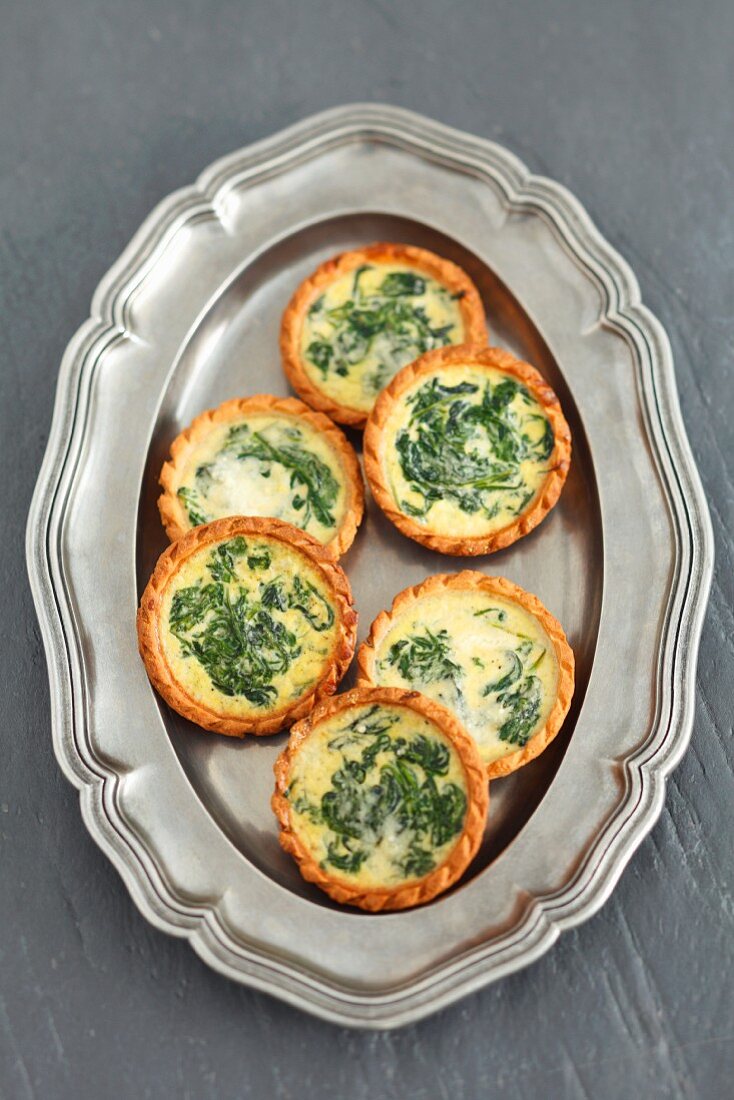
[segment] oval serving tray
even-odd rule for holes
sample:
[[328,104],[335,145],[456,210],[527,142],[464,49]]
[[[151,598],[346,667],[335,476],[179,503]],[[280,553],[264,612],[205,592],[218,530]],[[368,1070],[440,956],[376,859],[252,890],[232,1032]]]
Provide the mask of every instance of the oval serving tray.
[[[159,927],[188,938],[202,958],[225,974],[330,1020],[355,1026],[390,1027],[413,1021],[538,958],[560,933],[597,911],[661,810],[667,776],[686,748],[692,725],[696,652],[711,573],[712,543],[708,514],[679,413],[668,340],[659,324],[641,304],[635,277],[565,189],[530,174],[510,152],[399,109],[360,104],[328,111],[212,165],[194,186],[173,194],[154,211],[95,293],[91,317],[72,340],[63,359],[51,435],[27,525],[29,572],[48,657],[56,754],[66,775],[78,787],[86,826],[120,872],[142,914]],[[572,711],[561,735],[535,763],[492,785],[490,820],[480,856],[457,888],[423,909],[375,916],[339,908],[306,882],[280,848],[270,804],[273,762],[286,736],[237,742],[202,733],[168,710],[152,692],[137,654],[134,615],[139,595],[165,539],[156,513],[157,475],[172,438],[196,413],[229,397],[255,392],[287,393],[276,350],[279,317],[295,285],[328,254],[377,239],[408,241],[455,259],[476,279],[485,300],[493,340],[536,364],[559,393],[574,435],[574,464],[560,504],[536,531],[514,547],[469,565],[505,575],[536,593],[565,626],[577,655],[578,683]],[[397,535],[370,501],[366,522],[345,560],[361,615],[360,638],[398,590],[434,572],[461,569],[466,562],[435,555]]]

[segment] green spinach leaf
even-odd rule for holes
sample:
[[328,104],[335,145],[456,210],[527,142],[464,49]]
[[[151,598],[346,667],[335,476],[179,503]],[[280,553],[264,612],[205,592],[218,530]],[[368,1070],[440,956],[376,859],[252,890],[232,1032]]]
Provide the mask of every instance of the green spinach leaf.
[[435,852],[462,829],[466,811],[466,795],[455,783],[438,783],[449,770],[450,756],[448,745],[423,733],[410,737],[390,735],[397,719],[377,704],[348,723],[329,742],[329,747],[341,753],[341,764],[332,775],[329,789],[323,795],[318,809],[302,797],[293,800],[294,809],[324,823],[329,831],[324,862],[340,870],[354,873],[359,870],[370,852],[389,836],[404,835],[408,842],[405,856],[395,856],[394,866],[403,876],[423,876],[435,866]]
[[232,582],[237,580],[236,561],[247,553],[247,545],[244,537],[238,536],[233,539],[218,545],[209,558],[208,567],[212,577],[216,580],[224,582]]
[[542,699],[541,682],[536,676],[531,675],[524,678],[511,692],[507,691],[498,696],[499,701],[511,709],[511,714],[500,727],[498,734],[500,740],[522,747],[527,743],[539,718]]
[[373,357],[378,366],[361,380],[368,392],[377,393],[400,368],[426,351],[452,343],[452,337],[459,335],[454,322],[438,326],[432,322],[421,302],[428,289],[428,279],[412,271],[388,272],[373,292],[363,290],[362,275],[373,268],[365,264],[354,273],[351,297],[338,306],[326,310],[323,300],[319,299],[319,309],[312,307],[309,316],[318,329],[318,336],[309,343],[305,355],[326,379],[330,372],[345,378],[369,356]]
[[535,493],[523,475],[522,462],[546,456],[549,431],[552,450],[552,432],[549,422],[539,443],[532,443],[522,416],[512,406],[515,395],[528,392],[515,379],[505,379],[493,386],[488,382],[480,392],[480,386],[469,382],[447,387],[434,377],[408,397],[410,412],[408,425],[397,433],[395,445],[401,470],[412,491],[420,501],[400,500],[400,506],[408,514],[417,518],[426,517],[437,501],[448,500],[468,514],[482,513],[488,520],[495,517],[503,507],[518,515]]
[[302,526],[306,527],[312,516],[325,527],[334,527],[336,523],[334,510],[339,494],[340,485],[326,463],[300,443],[295,441],[276,444],[268,440],[263,432],[252,431],[248,424],[240,424],[230,429],[225,449],[233,452],[239,460],[252,459],[259,461],[261,475],[268,476],[272,465],[279,465],[290,472],[290,488],[295,491],[292,504],[296,510],[304,512]]
[[430,683],[442,680],[455,681],[463,675],[462,667],[450,658],[451,640],[448,632],[444,627],[435,633],[425,626],[422,634],[418,633],[393,643],[389,648],[386,659],[388,664],[396,666],[402,678],[411,683]]
[[194,526],[198,526],[210,521],[202,507],[196,490],[190,487],[184,487],[178,488],[177,495],[184,506],[190,523]]
[[179,642],[183,656],[195,659],[206,672],[214,687],[227,696],[242,695],[256,706],[265,706],[278,694],[273,680],[286,673],[302,651],[302,644],[280,616],[290,611],[298,611],[314,630],[322,632],[334,624],[335,612],[328,600],[309,582],[295,575],[289,588],[280,576],[248,587],[238,577],[237,562],[245,557],[249,570],[256,572],[269,568],[272,560],[267,548],[248,548],[245,538],[238,536],[218,545],[208,557],[207,566],[211,581],[186,587],[173,594],[168,626]]

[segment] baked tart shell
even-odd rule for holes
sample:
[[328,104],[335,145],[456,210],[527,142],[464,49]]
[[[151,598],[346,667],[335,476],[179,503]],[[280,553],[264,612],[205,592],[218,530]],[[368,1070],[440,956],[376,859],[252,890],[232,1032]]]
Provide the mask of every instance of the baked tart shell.
[[[138,647],[149,678],[155,689],[174,710],[206,730],[230,736],[263,735],[279,732],[307,714],[321,697],[332,694],[349,666],[355,650],[357,622],[349,581],[340,566],[331,560],[324,547],[305,532],[277,519],[235,516],[223,518],[195,528],[171,544],[160,557],[142,596],[137,615]],[[161,606],[166,586],[184,562],[194,553],[236,536],[265,537],[279,541],[301,552],[322,574],[328,586],[336,608],[339,623],[331,658],[325,673],[310,692],[288,705],[259,716],[232,716],[220,714],[191,695],[172,673],[165,655],[161,637]]]
[[[274,765],[276,783],[271,805],[280,825],[280,845],[296,860],[303,878],[315,884],[337,902],[373,912],[405,909],[426,903],[453,885],[462,875],[476,854],[483,836],[489,801],[489,792],[485,769],[474,742],[450,711],[420,693],[393,688],[359,686],[350,691],[320,702],[308,716],[292,728],[288,744]],[[392,706],[401,705],[409,708],[435,724],[452,744],[459,756],[464,770],[466,785],[467,808],[463,828],[454,846],[442,863],[423,878],[392,887],[362,889],[335,873],[326,871],[302,842],[291,824],[289,803],[286,797],[292,765],[300,747],[320,722],[354,706],[375,703]]]
[[402,263],[428,275],[454,293],[462,295],[459,304],[466,343],[482,345],[487,343],[488,337],[485,314],[478,290],[467,274],[457,265],[427,250],[413,246],[383,242],[339,254],[320,265],[312,275],[302,282],[293,295],[283,315],[280,333],[280,345],[283,367],[288,380],[300,397],[311,407],[324,413],[337,422],[357,428],[363,428],[368,418],[364,411],[338,403],[315,384],[304,368],[301,352],[301,337],[306,315],[312,303],[331,283],[366,263]]
[[[365,473],[374,498],[385,515],[403,534],[436,552],[457,556],[474,556],[491,553],[504,548],[531,532],[557,503],[568,473],[571,457],[571,434],[556,394],[536,369],[503,349],[465,344],[430,351],[402,369],[380,393],[365,427],[363,450]],[[525,509],[512,522],[497,530],[482,535],[455,537],[430,531],[398,508],[386,482],[382,462],[386,427],[395,403],[419,378],[431,376],[443,368],[457,365],[491,369],[503,372],[521,382],[531,393],[550,423],[554,434],[554,447],[548,460],[549,472],[540,490]]]
[[267,414],[282,415],[304,421],[325,437],[338,460],[343,475],[347,497],[344,514],[334,538],[324,547],[330,557],[336,560],[348,550],[354,539],[364,511],[364,485],[356,453],[342,432],[326,415],[314,411],[296,398],[281,398],[270,395],[255,395],[245,398],[228,400],[213,409],[201,413],[174,439],[170,449],[170,457],[161,470],[159,483],[163,491],[158,500],[159,513],[168,538],[173,542],[192,530],[184,505],[177,495],[186,464],[191,453],[207,436],[215,426],[237,421],[253,414]]
[[517,604],[532,615],[541,625],[553,644],[558,670],[556,697],[545,723],[521,749],[483,766],[489,780],[509,774],[525,765],[542,753],[559,732],[569,710],[575,686],[575,657],[561,625],[536,596],[503,577],[490,576],[473,570],[464,570],[458,573],[433,575],[420,584],[403,590],[394,598],[390,611],[382,611],[372,623],[368,636],[359,648],[357,655],[358,686],[374,686],[377,682],[375,670],[378,649],[396,619],[416,603],[429,596],[440,595],[448,590],[472,592],[502,597]]

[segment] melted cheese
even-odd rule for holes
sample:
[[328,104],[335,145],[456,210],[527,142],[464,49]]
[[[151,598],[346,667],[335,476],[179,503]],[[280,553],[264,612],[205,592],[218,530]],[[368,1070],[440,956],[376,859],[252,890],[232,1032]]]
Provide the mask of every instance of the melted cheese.
[[[185,589],[211,584],[213,580],[209,563],[214,547],[210,545],[187,558],[169,581],[163,595],[161,610],[161,639],[164,655],[173,677],[194,699],[221,715],[236,717],[270,713],[293,703],[307,693],[324,674],[332,659],[339,623],[338,613],[335,609],[333,625],[322,631],[317,631],[300,611],[293,607],[282,610],[270,607],[268,614],[294,636],[300,651],[284,673],[278,674],[270,681],[275,691],[266,705],[255,704],[240,694],[226,695],[213,684],[209,674],[194,654],[187,654],[186,648],[170,628],[171,609],[176,594]],[[246,536],[248,555],[267,554],[271,563],[264,568],[250,569],[245,555],[236,560],[236,581],[223,584],[232,602],[243,592],[251,604],[257,601],[264,585],[274,581],[291,581],[297,575],[303,582],[312,584],[333,608],[330,593],[321,573],[298,551],[277,540]]]
[[[305,530],[325,545],[333,539],[344,517],[347,505],[345,480],[340,461],[326,437],[306,421],[283,414],[254,413],[235,421],[213,424],[210,432],[192,448],[181,471],[178,487],[184,511],[187,503],[206,522],[233,515],[277,518]],[[230,432],[248,426],[274,448],[297,447],[314,456],[327,467],[338,486],[335,500],[328,509],[335,522],[328,525],[306,505],[301,503],[307,495],[304,484],[293,478],[293,468],[275,461],[268,462],[256,456],[240,457],[240,449],[230,441]]]
[[[396,446],[397,434],[406,429],[411,439],[416,437],[417,429],[409,424],[411,413],[410,397],[419,389],[431,381],[431,376],[423,376],[394,402],[384,429],[382,454],[383,476],[397,506],[428,531],[457,537],[475,537],[498,531],[516,520],[518,515],[529,507],[545,483],[548,473],[548,461],[534,457],[525,458],[517,467],[523,486],[521,493],[494,492],[486,497],[491,503],[493,513],[490,517],[482,507],[471,513],[451,499],[440,499],[433,502],[424,515],[415,515],[425,507],[425,498],[405,476]],[[443,384],[452,387],[466,382],[477,386],[476,394],[461,394],[461,400],[476,405],[480,405],[487,382],[494,387],[508,377],[499,371],[459,364],[442,367],[438,376]],[[547,423],[540,406],[524,387],[520,388],[508,406],[517,419],[521,432],[534,444],[542,439]],[[471,450],[487,460],[488,468],[493,458],[492,445],[485,432],[478,427],[471,442]]]
[[418,274],[425,283],[425,292],[419,295],[401,296],[398,300],[411,310],[422,310],[433,329],[449,328],[445,338],[435,339],[426,347],[417,347],[409,342],[403,347],[386,333],[377,332],[368,339],[365,353],[349,363],[345,374],[338,374],[332,365],[322,372],[309,355],[309,348],[316,342],[323,342],[338,350],[339,327],[337,322],[329,317],[329,312],[354,300],[354,271],[334,281],[317,301],[318,309],[311,308],[305,320],[301,340],[301,353],[304,369],[315,386],[341,405],[367,413],[371,410],[379,392],[400,369],[424,351],[449,344],[460,344],[464,338],[464,327],[458,302],[441,283],[404,264],[371,264],[359,278],[359,309],[373,309],[376,303],[386,301],[379,294],[380,286],[387,275]]
[[[367,723],[373,707],[359,706],[332,716],[318,725],[300,747],[292,764],[287,794],[292,828],[316,861],[334,876],[348,878],[351,883],[366,887],[394,886],[425,875],[406,874],[402,868],[415,835],[412,829],[401,824],[395,815],[388,816],[376,833],[366,830],[350,844],[368,853],[357,871],[345,871],[329,863],[329,847],[338,841],[338,835],[325,823],[320,810],[324,796],[335,789],[334,776],[350,762],[358,762],[365,748],[371,743]],[[434,723],[406,707],[379,705],[379,718],[393,718],[393,723],[387,733],[391,744],[376,755],[361,784],[361,790],[368,790],[385,781],[380,769],[396,764],[396,740],[423,736],[448,748],[448,768],[445,775],[434,777],[440,795],[451,783],[466,796],[466,779],[461,759],[451,743]],[[420,842],[424,848],[429,847],[436,867],[450,854],[461,834],[460,829],[445,843],[433,847],[425,836]],[[352,733],[347,726],[364,715],[367,720]],[[425,779],[421,769],[412,763],[411,769],[419,783]]]
[[[542,695],[538,718],[529,734],[531,738],[543,727],[557,695],[558,667],[553,644],[538,620],[520,605],[493,595],[470,590],[447,589],[440,595],[428,596],[411,604],[402,615],[398,614],[375,651],[374,680],[378,685],[416,689],[451,709],[476,741],[483,760],[489,763],[513,752],[522,746],[500,738],[500,729],[513,713],[501,691],[485,692],[487,685],[498,682],[517,666],[512,654],[518,654],[524,674],[537,677]],[[415,636],[424,637],[427,629],[435,636],[442,630],[447,631],[448,658],[460,669],[454,677],[434,679],[420,676],[404,677],[390,652],[396,644]],[[491,612],[490,608],[500,611],[504,616]]]

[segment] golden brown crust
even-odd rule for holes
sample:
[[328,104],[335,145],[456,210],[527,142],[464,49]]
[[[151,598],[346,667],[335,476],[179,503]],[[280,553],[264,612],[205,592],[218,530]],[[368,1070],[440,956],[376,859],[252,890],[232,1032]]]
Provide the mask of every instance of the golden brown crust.
[[575,662],[574,655],[561,625],[536,596],[503,577],[494,577],[472,570],[464,570],[456,574],[438,574],[430,577],[420,584],[406,589],[396,595],[389,612],[382,611],[372,623],[368,636],[359,648],[357,655],[358,686],[372,686],[376,684],[375,668],[376,652],[396,617],[418,601],[432,595],[439,595],[447,589],[477,592],[503,597],[520,605],[538,620],[553,644],[558,667],[558,680],[555,700],[545,724],[522,748],[487,765],[487,779],[497,778],[518,769],[539,755],[557,735],[568,712],[573,695],[575,679]]
[[[535,368],[502,349],[467,345],[456,345],[429,352],[402,369],[380,394],[367,422],[364,436],[363,453],[366,476],[375,500],[388,519],[406,536],[437,552],[459,556],[475,556],[500,550],[532,531],[557,502],[566,479],[571,460],[571,435],[556,394]],[[541,489],[522,513],[508,525],[485,535],[459,537],[437,534],[427,530],[398,508],[385,481],[382,458],[385,427],[394,403],[419,378],[451,365],[483,366],[508,373],[524,384],[542,408],[553,429],[555,442],[549,461],[549,473]]]
[[[451,886],[464,872],[479,848],[486,820],[489,798],[485,769],[474,742],[450,711],[419,693],[400,689],[362,686],[319,703],[310,715],[292,728],[288,744],[276,761],[274,768],[276,784],[271,804],[281,826],[280,843],[296,860],[305,879],[316,884],[336,901],[372,911],[404,909],[425,903]],[[466,778],[467,810],[463,829],[454,847],[441,865],[422,879],[391,888],[362,888],[326,870],[317,862],[292,829],[290,818],[290,805],[286,796],[292,763],[300,746],[318,723],[342,710],[367,703],[378,703],[408,707],[434,723],[454,746],[460,758]]]
[[359,428],[363,427],[367,419],[366,412],[336,402],[314,383],[304,368],[300,348],[303,323],[308,310],[314,300],[329,284],[365,263],[403,263],[425,273],[451,290],[462,295],[459,303],[466,343],[486,344],[488,339],[486,320],[480,295],[475,285],[459,266],[427,250],[409,245],[380,242],[373,245],[339,254],[320,265],[314,273],[299,285],[283,314],[280,333],[280,346],[284,371],[294,389],[307,404],[325,413],[337,422]]
[[158,500],[159,513],[167,535],[172,542],[192,529],[186,511],[177,495],[184,466],[192,449],[206,437],[214,425],[241,419],[249,415],[260,413],[278,414],[304,420],[326,438],[338,460],[343,473],[347,495],[345,514],[334,537],[325,547],[330,557],[336,560],[351,546],[364,513],[364,486],[358,460],[354,449],[339,428],[325,415],[315,412],[302,402],[294,398],[280,398],[270,395],[255,395],[245,398],[228,400],[216,407],[200,414],[171,443],[170,458],[163,466],[159,480],[163,491]]
[[[307,533],[277,519],[235,516],[223,518],[195,528],[173,543],[163,552],[142,596],[137,616],[138,645],[149,679],[157,691],[174,710],[209,731],[240,737],[246,734],[263,735],[280,731],[309,712],[320,698],[333,693],[350,664],[355,649],[357,617],[348,580],[340,566],[331,560],[323,547]],[[308,695],[287,706],[263,716],[235,717],[218,713],[195,698],[176,680],[167,662],[160,637],[160,610],[166,586],[185,560],[202,548],[239,535],[269,537],[297,549],[320,571],[330,590],[337,608],[339,625],[330,662],[324,676]]]

